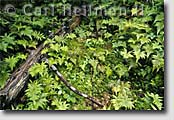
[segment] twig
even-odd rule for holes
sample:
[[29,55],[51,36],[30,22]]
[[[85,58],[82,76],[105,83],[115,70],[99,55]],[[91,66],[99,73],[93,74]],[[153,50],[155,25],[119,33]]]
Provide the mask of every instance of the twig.
[[[101,107],[103,107],[103,104],[95,100],[93,97],[89,96],[88,95],[81,92],[71,85],[63,76],[58,70],[55,65],[52,65],[50,66],[51,68],[56,74],[60,79],[70,90],[79,95],[91,101]],[[49,63],[49,62],[47,58],[45,58],[45,61],[48,65]]]

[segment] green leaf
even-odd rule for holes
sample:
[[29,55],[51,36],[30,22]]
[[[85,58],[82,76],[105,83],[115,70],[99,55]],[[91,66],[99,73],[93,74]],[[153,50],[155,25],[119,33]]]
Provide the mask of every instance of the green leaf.
[[136,57],[136,64],[140,58],[145,58],[145,56],[146,56],[144,51],[136,50],[138,51],[135,51],[133,52]]
[[164,23],[162,22],[158,22],[154,25],[157,27],[157,35],[159,35],[160,31],[164,30]]
[[37,42],[35,41],[28,41],[29,43],[28,42],[28,47],[35,48],[36,49]]
[[147,58],[150,56],[151,53],[152,55],[153,51],[154,53],[152,45],[148,44],[142,47],[145,49],[145,50]]
[[61,48],[60,44],[50,44],[50,47],[51,49],[57,51],[55,52],[59,52]]
[[84,62],[78,66],[83,70],[84,72],[85,70],[85,66],[86,68],[87,62],[86,61],[82,61]]
[[2,38],[0,41],[0,50],[7,52],[8,47],[9,49],[13,49],[12,45],[15,45],[16,44],[14,40],[15,40],[14,37],[13,37],[9,34],[10,35],[5,34],[5,36],[1,36],[0,38]]
[[160,14],[158,14],[155,18],[155,19],[154,23],[159,22],[163,22],[164,18],[164,14],[162,13]]
[[151,41],[151,40],[145,37],[141,37],[143,38],[140,38],[141,44],[142,45],[146,43],[152,42]]
[[108,65],[106,68],[106,72],[107,78],[112,75],[112,70]]
[[47,70],[46,71],[46,67],[47,67],[43,61],[41,64],[37,63],[29,69],[29,71],[32,77],[37,76],[35,75],[40,74],[42,77]]
[[40,41],[45,39],[45,36],[39,32],[35,31],[33,33],[32,31],[32,36],[36,38],[37,40],[41,40]]
[[156,68],[157,71],[160,71],[158,70],[162,68],[163,71],[164,69],[164,60],[163,55],[157,54],[158,55],[153,55],[153,61],[152,59],[153,67],[153,72]]
[[65,100],[64,103],[62,100],[54,99],[52,103],[51,104],[51,105],[56,106],[55,110],[67,110],[69,108],[69,104],[67,104]]
[[93,71],[94,71],[93,75],[96,75],[97,71],[97,66],[99,62],[98,61],[98,60],[91,59],[90,61],[89,59],[89,64],[93,67]]
[[89,60],[89,62],[93,68],[95,71],[98,64],[98,61],[93,59]]
[[121,64],[117,64],[119,65],[116,65],[115,69],[116,67],[116,71],[119,76],[120,79],[122,76],[127,74],[128,70],[128,69],[125,65]]
[[20,45],[22,45],[26,50],[26,48],[29,44],[27,40],[18,40],[16,43]]
[[112,43],[112,47],[115,48],[121,47],[125,48],[126,46],[126,42],[120,41]]
[[138,10],[137,8],[134,8],[131,10],[132,16],[135,15],[137,16]]
[[26,60],[27,57],[28,56],[21,53],[18,53],[16,57],[19,59]]
[[12,57],[7,58],[6,57],[5,62],[9,64],[10,69],[13,70],[16,65],[16,64],[19,60],[19,58],[17,57],[12,56]]
[[131,51],[127,52],[127,49],[124,48],[124,49],[125,50],[120,52],[123,57],[123,58],[128,59],[128,58],[132,58],[133,56],[131,53]]
[[36,19],[31,22],[34,26],[40,26],[38,27],[43,28],[45,23],[46,23],[44,18],[40,18],[42,19]]
[[28,36],[30,39],[31,41],[32,39],[32,37],[33,31],[31,27],[26,27],[24,31],[23,29],[20,33],[22,35]]
[[65,52],[68,52],[68,47],[67,46],[63,46],[62,48],[61,46],[61,50]]
[[41,84],[37,81],[35,81],[33,82],[28,85],[28,89],[26,90],[26,94],[28,98],[32,101],[35,101],[41,98],[40,97],[39,95],[42,93],[43,87],[42,89]]
[[73,33],[69,34],[68,34],[67,38],[73,39],[76,38],[76,35]]
[[65,56],[61,56],[63,57],[58,57],[58,59],[57,60],[60,66],[65,62]]
[[112,34],[107,32],[107,33],[104,34],[105,38],[109,38],[113,35]]

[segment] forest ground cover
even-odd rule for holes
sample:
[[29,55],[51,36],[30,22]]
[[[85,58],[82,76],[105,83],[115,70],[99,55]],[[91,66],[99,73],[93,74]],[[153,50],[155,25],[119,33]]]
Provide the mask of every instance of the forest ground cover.
[[[74,1],[70,0],[34,0],[22,1],[18,0],[10,1],[1,0],[1,10],[0,25],[1,29],[0,36],[0,85],[2,89],[6,81],[10,76],[14,70],[18,68],[20,64],[24,62],[28,55],[28,50],[35,49],[41,42],[50,43],[50,47],[43,50],[42,53],[47,53],[50,63],[55,65],[66,79],[77,89],[89,95],[94,97],[104,105],[102,108],[94,105],[89,101],[69,90],[49,68],[49,66],[44,62],[37,63],[29,69],[30,76],[26,88],[16,102],[10,105],[7,109],[16,110],[90,110],[94,109],[99,110],[164,110],[164,2],[161,0],[109,0],[78,0]],[[73,12],[77,12],[81,9],[83,13],[80,25],[64,37],[56,36],[52,40],[48,39],[49,31],[54,31],[73,17]],[[12,8],[14,5],[15,9]]]

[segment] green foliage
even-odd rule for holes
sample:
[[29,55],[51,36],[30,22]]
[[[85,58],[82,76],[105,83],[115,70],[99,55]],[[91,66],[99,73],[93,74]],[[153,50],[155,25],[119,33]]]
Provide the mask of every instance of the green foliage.
[[[81,17],[82,19],[81,24],[73,31],[64,37],[56,35],[54,39],[49,39],[47,34],[48,30],[54,31],[58,28],[61,27],[62,21],[66,21],[72,17],[66,16],[42,16],[27,16],[20,12],[20,5],[25,4],[25,2],[21,2],[17,10],[19,13],[12,15],[6,14],[2,16],[0,26],[6,26],[6,30],[0,34],[0,86],[2,87],[5,81],[9,78],[11,73],[23,62],[24,62],[27,56],[27,49],[35,49],[42,41],[46,44],[50,44],[50,48],[46,48],[41,52],[44,54],[48,54],[50,65],[54,64],[67,80],[77,89],[91,96],[93,96],[106,105],[102,108],[94,108],[100,110],[164,110],[164,24],[164,4],[162,0],[154,0],[147,2],[140,0],[115,0],[99,0],[101,1],[93,0],[73,1],[69,0],[59,1],[39,1],[32,6],[39,6],[43,7],[53,2],[55,6],[60,7],[63,5],[68,6],[68,5],[79,6],[83,4],[91,4],[96,7],[107,8],[114,7],[119,10],[119,7],[126,6],[127,10],[127,15],[104,16],[98,15],[97,16],[94,10],[89,17]],[[23,97],[24,101],[15,104],[11,109],[18,110],[90,110],[92,109],[90,101],[86,100],[69,90],[56,76],[53,72],[49,70],[49,66],[43,62],[34,64],[29,70],[30,76],[30,81]],[[105,100],[104,94],[107,93],[109,97]],[[143,16],[140,10],[143,4]],[[58,14],[63,11],[54,11]],[[138,10],[135,5],[140,5]]]
[[43,76],[45,72],[47,72],[46,66],[45,63],[42,62],[41,64],[37,63],[29,69],[29,71],[32,77],[36,76],[38,74],[42,76]]
[[145,96],[139,100],[137,100],[136,104],[137,108],[135,109],[139,109],[154,110],[162,110],[162,97],[161,97],[157,94],[154,95],[153,93],[145,93]]
[[67,105],[65,100],[64,102],[60,100],[58,102],[58,99],[55,99],[52,103],[53,106],[56,106],[55,110],[66,110],[70,107],[68,107],[69,105],[68,103]]
[[3,51],[7,52],[7,49],[13,49],[13,47],[11,46],[15,45],[14,39],[15,38],[10,35],[5,34],[2,38],[1,36],[0,46],[0,50]]
[[28,108],[26,109],[32,110],[36,110],[40,108],[44,109],[47,102],[46,96],[48,95],[46,94],[44,94],[42,93],[43,89],[41,86],[41,84],[40,84],[36,81],[34,82],[33,83],[28,85],[28,89],[26,91],[26,96],[28,97],[28,101],[30,101],[26,104],[28,104]]
[[8,78],[9,76],[10,75],[8,69],[7,71],[8,65],[8,64],[4,62],[0,61],[0,80],[1,78],[0,82],[0,86],[3,86]]
[[126,82],[128,83],[121,82],[117,84],[117,85],[112,88],[112,91],[115,93],[111,96],[113,97],[111,100],[111,105],[115,108],[113,109],[118,110],[122,108],[127,109],[131,109],[135,108],[133,98],[134,100],[134,97],[130,89],[130,83]]

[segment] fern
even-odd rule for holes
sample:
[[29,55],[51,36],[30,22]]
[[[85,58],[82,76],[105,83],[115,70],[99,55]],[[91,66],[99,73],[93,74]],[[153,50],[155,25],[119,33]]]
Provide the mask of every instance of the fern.
[[10,35],[5,34],[5,35],[0,37],[1,38],[0,43],[0,50],[3,51],[7,52],[7,49],[13,49],[12,45],[13,46],[16,44],[14,40],[15,40],[15,38],[9,34]]

